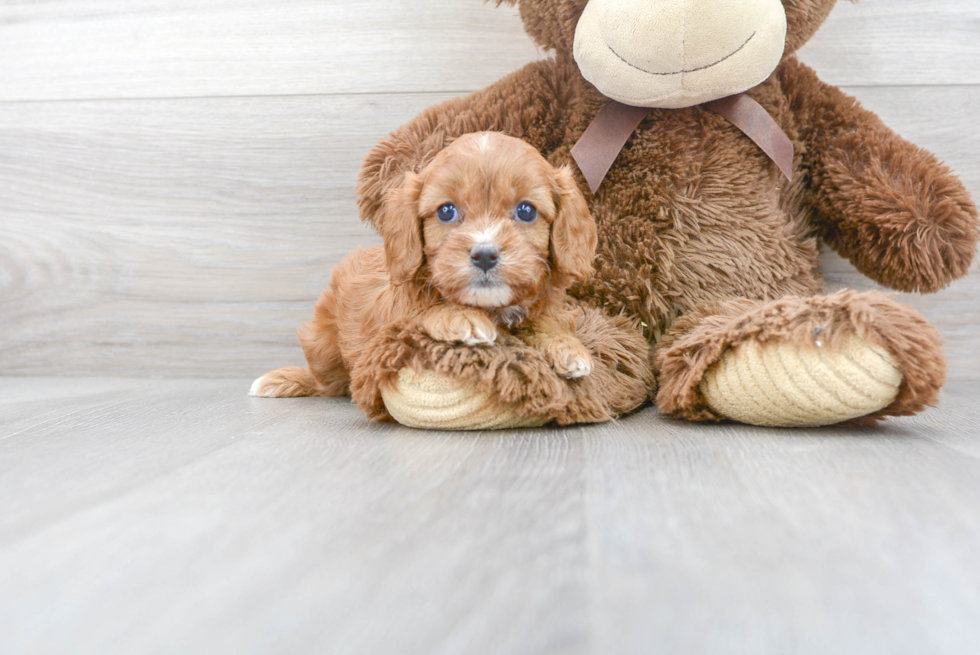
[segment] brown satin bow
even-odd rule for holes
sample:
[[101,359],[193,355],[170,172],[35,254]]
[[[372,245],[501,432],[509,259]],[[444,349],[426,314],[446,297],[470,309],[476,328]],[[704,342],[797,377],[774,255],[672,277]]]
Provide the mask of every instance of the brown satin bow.
[[[631,106],[611,100],[608,104],[601,110],[571,151],[572,155],[586,179],[594,195],[629,138],[651,109]],[[719,114],[739,129],[762,149],[776,164],[785,177],[792,182],[793,174],[794,146],[790,139],[765,109],[745,93],[741,93],[707,103],[703,106]]]

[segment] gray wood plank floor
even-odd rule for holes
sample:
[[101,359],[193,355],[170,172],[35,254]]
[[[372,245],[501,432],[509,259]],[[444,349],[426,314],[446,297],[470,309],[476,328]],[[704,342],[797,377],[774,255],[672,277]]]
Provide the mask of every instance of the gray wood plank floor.
[[4,653],[687,653],[972,653],[980,641],[980,415],[980,380],[951,382],[939,409],[865,430],[765,430],[733,425],[690,425],[663,419],[653,407],[610,425],[473,434],[424,432],[369,423],[345,399],[248,399],[245,380],[184,380],[0,378],[0,650]]

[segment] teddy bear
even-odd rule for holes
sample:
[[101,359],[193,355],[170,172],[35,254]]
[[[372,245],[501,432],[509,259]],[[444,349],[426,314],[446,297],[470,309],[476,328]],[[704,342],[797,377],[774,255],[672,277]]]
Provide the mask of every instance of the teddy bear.
[[352,376],[352,396],[372,416],[428,428],[484,428],[601,421],[634,409],[650,399],[668,416],[694,421],[730,420],[765,426],[818,426],[845,423],[869,424],[890,416],[912,415],[935,403],[947,373],[939,333],[922,316],[883,293],[846,290],[825,296],[818,258],[821,241],[874,281],[900,291],[935,292],[968,272],[978,241],[978,212],[963,185],[935,156],[902,139],[856,101],[822,80],[795,56],[828,16],[837,0],[498,0],[497,4],[517,4],[527,33],[550,54],[478,92],[434,106],[381,141],[366,157],[358,182],[360,216],[385,235],[384,200],[409,172],[417,172],[451,141],[467,132],[499,131],[528,141],[556,166],[573,165],[598,227],[599,243],[594,275],[569,290],[579,307],[578,334],[597,360],[590,377],[568,381],[554,374],[519,336],[503,336],[493,346],[475,347],[434,342],[412,325],[394,325],[377,341],[375,358]]

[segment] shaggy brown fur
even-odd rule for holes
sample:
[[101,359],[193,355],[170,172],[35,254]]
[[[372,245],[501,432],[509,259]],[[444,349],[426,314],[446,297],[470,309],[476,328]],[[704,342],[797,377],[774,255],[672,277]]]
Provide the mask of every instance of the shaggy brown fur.
[[[797,153],[794,182],[786,183],[774,165],[753,143],[717,114],[699,107],[649,111],[590,203],[600,234],[595,276],[570,291],[584,304],[642,321],[644,335],[660,353],[661,402],[668,411],[689,418],[709,418],[694,391],[702,364],[676,365],[664,349],[670,343],[696,350],[699,338],[714,343],[741,339],[728,325],[720,342],[713,332],[729,320],[731,307],[743,308],[746,329],[755,335],[780,334],[791,340],[811,337],[780,313],[751,313],[759,304],[791,296],[807,307],[841,306],[839,324],[888,347],[902,364],[908,391],[884,413],[903,414],[931,401],[942,382],[942,366],[932,329],[909,310],[896,310],[884,300],[860,301],[876,309],[854,313],[852,300],[812,298],[824,288],[818,268],[818,238],[822,238],[872,279],[901,290],[936,291],[967,271],[978,239],[977,211],[961,183],[930,154],[901,139],[853,99],[821,81],[793,54],[814,34],[835,4],[835,0],[783,0],[790,28],[783,62],[769,79],[749,91],[793,140]],[[520,0],[520,10],[527,30],[540,45],[555,52],[552,58],[532,64],[477,93],[432,107],[382,141],[366,158],[359,185],[361,216],[383,229],[381,207],[384,197],[462,133],[495,129],[527,140],[556,165],[571,165],[570,150],[607,100],[580,73],[572,57],[572,36],[586,0]],[[403,360],[465,374],[442,360],[458,361],[455,354],[415,343],[422,355],[398,355]],[[523,351],[504,342],[492,366],[506,369]],[[920,345],[902,352],[903,343]]]
[[[388,356],[378,333],[427,335],[429,347],[439,343],[487,346],[497,341],[499,329],[518,333],[558,375],[567,378],[587,377],[593,370],[592,354],[574,334],[581,314],[567,304],[566,288],[591,274],[596,245],[596,226],[568,169],[555,170],[528,144],[503,134],[486,132],[462,137],[438,154],[419,175],[410,174],[388,194],[379,223],[385,247],[357,251],[335,268],[330,285],[316,306],[315,318],[299,333],[309,369],[290,367],[272,372],[257,381],[253,392],[260,396],[343,395],[350,391],[352,370],[370,376],[373,369],[361,362],[386,362]],[[354,384],[355,390],[367,384],[363,380]]]

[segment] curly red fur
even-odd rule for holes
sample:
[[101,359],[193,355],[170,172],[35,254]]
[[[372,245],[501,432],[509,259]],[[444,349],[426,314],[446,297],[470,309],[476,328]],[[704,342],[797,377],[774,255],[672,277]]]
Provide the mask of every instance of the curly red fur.
[[[477,344],[469,358],[487,364],[502,351],[491,346],[498,339],[524,348],[524,361],[546,362],[550,373],[539,371],[521,385],[512,384],[504,397],[515,403],[518,395],[527,396],[521,406],[561,421],[570,413],[555,404],[558,377],[589,377],[594,357],[576,335],[584,321],[581,310],[567,305],[566,288],[590,276],[597,242],[596,229],[586,202],[568,169],[555,170],[537,151],[521,141],[492,132],[462,136],[436,155],[420,173],[405,173],[399,186],[388,187],[375,222],[384,239],[384,249],[358,250],[335,268],[331,284],[316,306],[314,319],[299,334],[309,369],[286,368],[264,375],[256,392],[262,396],[342,395],[351,391],[372,416],[382,416],[374,390],[385,381],[377,375],[391,370],[385,364],[398,359],[384,342],[407,333],[420,344],[444,353],[448,344]],[[619,395],[605,402],[609,392],[596,388],[590,410],[572,410],[574,417],[604,420],[620,412],[623,387],[615,368],[624,353],[619,353],[599,375]],[[631,409],[644,400],[649,384],[649,374],[626,384]],[[492,265],[485,270],[476,264],[475,247],[494,247]],[[536,210],[530,218],[520,219],[515,208],[524,204]],[[607,353],[611,350],[586,330],[598,352]],[[452,206],[452,221],[439,218],[439,211]],[[627,356],[647,359],[643,347]],[[497,338],[498,330],[517,336]]]

